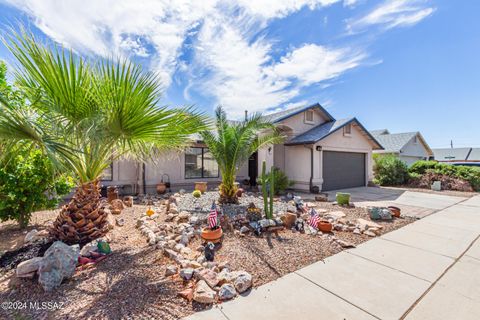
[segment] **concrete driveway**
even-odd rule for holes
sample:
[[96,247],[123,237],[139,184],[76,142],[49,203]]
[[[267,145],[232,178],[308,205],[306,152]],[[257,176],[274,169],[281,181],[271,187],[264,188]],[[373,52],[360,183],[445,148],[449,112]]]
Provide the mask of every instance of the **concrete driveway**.
[[331,191],[328,192],[330,201],[335,201],[335,196],[337,192],[346,192],[351,194],[351,199],[354,204],[359,207],[376,206],[396,206],[402,209],[402,214],[410,217],[422,218],[433,213],[451,206],[467,199],[466,197],[458,197],[439,194],[435,193],[415,192],[404,189],[395,189],[376,187],[361,187]]
[[[412,201],[432,210],[432,214],[407,226],[313,264],[253,290],[247,295],[217,306],[210,310],[192,315],[188,319],[230,320],[253,319],[399,319],[415,320],[420,319],[480,319],[480,195],[470,199],[411,192],[404,192],[389,200],[396,203]],[[369,193],[371,188],[357,195]],[[393,197],[387,191],[385,197]]]

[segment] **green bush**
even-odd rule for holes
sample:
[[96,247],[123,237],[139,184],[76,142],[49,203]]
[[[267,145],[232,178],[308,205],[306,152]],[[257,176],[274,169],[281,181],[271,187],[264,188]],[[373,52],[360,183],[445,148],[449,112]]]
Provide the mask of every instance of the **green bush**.
[[469,182],[474,190],[480,191],[480,168],[476,167],[462,166],[456,166],[449,164],[445,163],[441,163],[434,161],[416,161],[409,169],[409,174],[412,178],[415,175],[422,175],[428,172],[432,172],[438,174],[444,175],[465,180]]
[[410,166],[409,169],[409,173],[411,174],[413,173],[421,175],[425,173],[426,173],[427,170],[435,169],[436,165],[437,167],[438,162],[434,161],[420,160],[421,161],[417,161]]
[[9,150],[13,155],[5,162],[0,165],[0,220],[4,221],[12,219],[16,220],[22,228],[26,227],[30,220],[32,212],[39,210],[55,208],[58,204],[62,196],[70,192],[73,186],[72,179],[64,175],[60,175],[54,171],[53,165],[47,157],[39,150],[22,149],[17,151]]
[[[274,177],[274,187],[275,195],[277,195],[281,194],[285,192],[285,190],[294,185],[294,182],[288,179],[288,178],[283,171],[282,171],[278,168],[274,167],[273,169]],[[257,179],[257,184],[262,185],[262,183],[261,179]]]
[[373,168],[375,177],[374,182],[380,185],[399,185],[403,184],[407,181],[408,177],[408,168],[405,162],[401,161],[396,157],[392,155],[382,155],[374,158],[374,166]]

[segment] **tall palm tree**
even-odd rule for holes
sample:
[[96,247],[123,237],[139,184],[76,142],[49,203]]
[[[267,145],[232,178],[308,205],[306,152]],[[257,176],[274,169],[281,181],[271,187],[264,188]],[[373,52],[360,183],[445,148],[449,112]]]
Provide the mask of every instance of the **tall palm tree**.
[[225,203],[237,203],[238,201],[236,194],[235,181],[238,168],[245,164],[251,155],[259,149],[265,146],[281,142],[283,138],[272,123],[265,121],[261,114],[254,114],[246,118],[245,121],[237,122],[227,120],[226,112],[220,105],[216,110],[216,124],[214,130],[205,130],[200,133],[204,142],[207,146],[218,164],[222,177],[222,183],[220,186],[220,202]]
[[161,86],[155,73],[142,72],[140,67],[126,61],[102,60],[98,63],[93,63],[59,47],[38,42],[33,35],[23,29],[19,33],[11,32],[4,42],[18,62],[15,78],[17,86],[23,90],[29,101],[28,107],[21,108],[7,104],[6,99],[0,99],[0,140],[18,143],[31,143],[41,147],[58,167],[73,172],[78,179],[78,185],[71,201],[63,207],[51,230],[53,236],[68,243],[84,243],[102,236],[107,232],[105,207],[100,200],[99,181],[103,171],[117,158],[128,156],[144,160],[155,157],[161,150],[183,147],[192,133],[202,130],[205,117],[188,108],[180,109],[170,109],[158,106]]

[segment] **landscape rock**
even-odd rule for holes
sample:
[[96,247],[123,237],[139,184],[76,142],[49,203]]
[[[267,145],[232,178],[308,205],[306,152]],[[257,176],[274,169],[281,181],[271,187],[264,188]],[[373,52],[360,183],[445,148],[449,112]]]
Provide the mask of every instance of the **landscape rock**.
[[214,288],[219,282],[219,280],[217,276],[217,273],[210,269],[204,269],[199,272],[196,272],[195,275],[199,280],[203,280],[204,281],[212,288]]
[[124,204],[122,200],[119,199],[115,199],[111,201],[110,206],[112,210],[112,213],[121,212],[124,208]]
[[19,277],[33,277],[39,268],[40,264],[43,259],[43,257],[36,257],[22,262],[17,266],[16,271],[16,276]]
[[240,230],[240,233],[245,234],[247,234],[250,230],[248,227],[244,226],[242,226]]
[[237,273],[237,276],[234,282],[234,285],[236,289],[239,293],[242,293],[249,289],[252,285],[252,277],[248,272],[242,271]]
[[297,218],[297,215],[294,213],[288,212],[281,216],[281,218],[286,228],[290,229],[294,225]]
[[98,241],[96,240],[93,241],[84,245],[80,251],[80,255],[85,257],[89,257],[91,254],[91,252],[96,252],[97,250]]
[[167,267],[165,271],[165,276],[170,276],[175,275],[178,271],[178,267],[174,265],[171,265],[167,266]]
[[380,225],[372,221],[370,221],[360,218],[359,217],[356,221],[356,222],[361,230],[366,230],[369,228],[376,228],[380,229],[384,228]]
[[49,233],[48,230],[41,230],[39,231],[35,229],[34,229],[29,232],[26,235],[24,239],[24,243],[29,243],[44,239],[49,237]]
[[79,254],[79,250],[77,247],[69,246],[60,241],[56,241],[47,249],[41,262],[40,263],[38,271],[39,277],[39,282],[45,291],[49,292],[58,287],[64,279],[70,278],[75,271]]
[[236,295],[236,291],[235,287],[231,284],[230,283],[226,283],[221,286],[219,291],[218,294],[220,300],[228,300],[234,298]]
[[364,234],[371,237],[375,237],[376,235],[375,233],[369,230],[367,230],[362,233]]
[[113,229],[115,227],[116,223],[115,217],[111,214],[107,214],[106,220],[108,228],[111,229]]
[[125,225],[125,219],[123,218],[116,218],[116,225],[120,227],[121,227]]
[[202,280],[200,280],[196,285],[193,295],[193,300],[197,302],[205,304],[209,304],[215,302],[216,292],[210,288],[206,282]]
[[343,218],[347,215],[344,212],[340,211],[331,211],[333,212],[329,212],[324,215],[324,218],[328,219],[331,218],[335,221],[339,219]]
[[133,205],[133,197],[131,196],[125,196],[123,200],[124,205],[127,207],[132,207]]
[[189,301],[191,301],[193,299],[194,289],[192,288],[188,288],[184,290],[179,292],[178,293],[179,296]]
[[181,278],[187,281],[192,279],[194,273],[194,269],[190,268],[183,268],[185,269],[181,269],[179,273]]

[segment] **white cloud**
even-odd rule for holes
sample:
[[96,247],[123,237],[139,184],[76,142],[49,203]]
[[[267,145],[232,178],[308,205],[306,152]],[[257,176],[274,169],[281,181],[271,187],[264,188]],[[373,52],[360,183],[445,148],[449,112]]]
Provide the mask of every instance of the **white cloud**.
[[259,15],[266,19],[284,17],[291,13],[299,10],[306,6],[312,10],[321,7],[328,6],[342,0],[282,0],[284,1],[276,0],[237,0],[239,6],[245,9],[249,13],[255,15]]
[[427,5],[428,1],[418,0],[387,0],[378,6],[366,15],[357,19],[352,19],[347,21],[347,30],[352,33],[363,31],[367,27],[373,25],[380,25],[386,29],[389,29],[400,26],[410,26],[419,22],[432,14],[436,9]]
[[313,103],[306,101],[308,100],[303,100],[296,102],[288,103],[279,107],[271,109],[263,113],[266,115],[274,113],[300,107],[306,106]]

